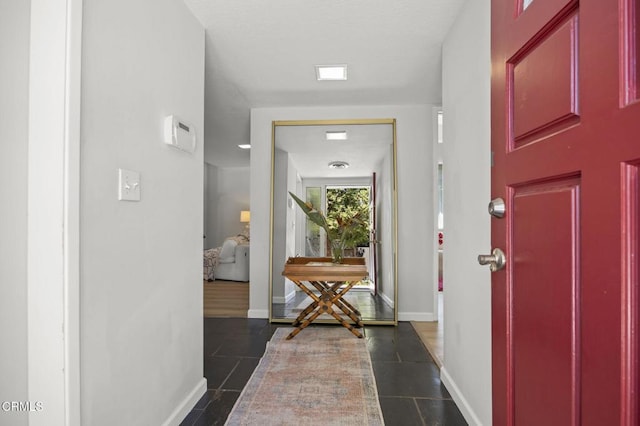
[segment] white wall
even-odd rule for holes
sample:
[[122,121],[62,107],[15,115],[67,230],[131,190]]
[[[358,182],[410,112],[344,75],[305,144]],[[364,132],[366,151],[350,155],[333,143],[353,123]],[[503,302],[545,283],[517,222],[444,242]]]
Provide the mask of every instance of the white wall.
[[[275,169],[274,178],[274,210],[273,255],[273,287],[272,291],[274,300],[280,303],[286,303],[286,292],[285,279],[278,270],[278,265],[284,265],[287,258],[286,255],[287,249],[286,245],[287,239],[287,183],[289,159],[287,153],[277,148],[274,154]],[[254,283],[250,285],[253,287]]]
[[[30,9],[30,1],[0,1],[0,57],[4,58],[0,67],[0,149],[0,199],[2,203],[0,214],[0,324],[2,331],[2,343],[0,347],[0,401],[28,401],[27,387],[27,177],[28,110]],[[27,413],[7,413],[0,410],[0,424],[27,425]]]
[[249,181],[250,171],[249,167],[233,167],[227,168],[214,166],[206,163],[207,175],[205,186],[205,202],[207,206],[205,220],[207,237],[205,241],[205,248],[211,248],[221,246],[225,238],[239,234],[245,230],[245,224],[240,222],[240,212],[245,209],[250,211],[249,194],[250,190]]
[[399,258],[398,285],[399,320],[433,320],[433,303],[432,282],[427,277],[432,277],[432,266],[424,260],[433,257],[433,216],[431,188],[431,138],[432,131],[431,106],[427,105],[409,106],[311,107],[263,108],[251,109],[251,195],[252,217],[252,247],[250,303],[249,317],[268,317],[269,234],[270,206],[270,167],[272,120],[354,119],[361,118],[397,118],[398,209],[398,254]]
[[293,208],[286,208],[286,258],[296,256],[296,252],[300,253],[305,247],[296,247],[296,235],[298,231],[296,228],[296,219],[299,208],[297,206],[293,201],[288,194],[288,192],[297,193],[298,184],[303,185],[296,166],[290,155],[288,155],[287,162],[287,181],[286,185],[287,189],[287,200],[285,203],[288,207],[290,201]]
[[[285,204],[286,214],[286,226],[285,261],[290,257],[296,256],[296,252],[300,252],[302,249],[297,247],[296,242],[296,237],[298,232],[296,228],[297,219],[302,212],[291,198],[292,208],[288,208],[290,196],[288,195],[289,191],[295,194],[302,185],[302,181],[299,175],[297,167],[290,155],[287,155],[287,174],[286,185],[287,191]],[[292,281],[286,278],[284,289],[285,301],[289,301],[295,296],[295,292],[300,290]],[[281,271],[275,270],[276,274]]]
[[216,235],[218,246],[222,245],[225,238],[230,236],[234,236],[240,233],[244,230],[245,224],[240,222],[240,212],[243,210],[250,210],[249,194],[250,190],[250,169],[246,167],[222,168],[218,167],[218,190],[217,205],[218,225],[216,231]]
[[491,289],[489,268],[478,265],[476,258],[478,254],[490,252],[490,217],[487,212],[487,205],[490,199],[490,0],[467,1],[446,38],[443,48],[443,98],[444,132],[443,158],[444,164],[444,215],[447,229],[444,247],[444,365],[442,379],[470,424],[491,425]]
[[394,214],[393,207],[393,180],[392,147],[389,152],[381,162],[376,177],[376,231],[377,233],[376,238],[383,243],[378,245],[377,257],[378,281],[377,285],[379,294],[388,302],[390,306],[394,306],[395,302],[395,297],[394,288],[392,284],[394,279],[393,251],[393,247],[391,243],[393,240],[393,232],[392,223]]
[[[147,425],[178,424],[207,388],[203,376],[202,301],[203,169],[203,148],[200,142],[194,155],[179,151],[161,143],[164,116],[175,114],[194,124],[199,142],[203,140],[204,72],[204,30],[181,0],[111,0],[84,0],[81,187],[81,353],[82,425]],[[117,201],[117,168],[133,170],[141,174],[141,202]]]
[[215,231],[217,227],[216,220],[218,216],[217,213],[218,173],[218,168],[215,166],[205,162],[204,165],[204,234],[206,238],[203,239],[205,249],[213,248],[219,246],[217,243],[217,237]]

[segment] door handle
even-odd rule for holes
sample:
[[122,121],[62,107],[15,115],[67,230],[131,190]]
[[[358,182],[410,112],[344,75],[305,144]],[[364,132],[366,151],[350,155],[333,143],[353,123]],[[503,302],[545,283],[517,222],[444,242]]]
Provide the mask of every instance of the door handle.
[[503,251],[498,248],[494,248],[491,255],[478,255],[478,261],[480,265],[490,265],[490,270],[493,272],[503,269],[506,265],[506,257]]

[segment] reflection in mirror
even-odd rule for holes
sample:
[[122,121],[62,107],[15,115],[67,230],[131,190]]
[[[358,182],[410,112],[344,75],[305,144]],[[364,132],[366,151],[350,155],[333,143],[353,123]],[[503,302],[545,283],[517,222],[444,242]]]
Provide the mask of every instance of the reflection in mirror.
[[[294,283],[282,275],[285,263],[289,257],[331,257],[331,248],[324,230],[309,219],[290,196],[290,192],[322,211],[329,222],[343,221],[357,212],[362,219],[350,234],[343,255],[363,259],[369,275],[346,293],[345,299],[359,311],[365,324],[394,324],[398,321],[395,303],[397,297],[396,278],[395,121],[390,119],[378,120],[327,122],[275,122],[273,134],[272,182],[271,295],[271,321],[291,322],[312,302],[311,298]],[[334,323],[333,318],[325,314],[319,320],[327,318]]]

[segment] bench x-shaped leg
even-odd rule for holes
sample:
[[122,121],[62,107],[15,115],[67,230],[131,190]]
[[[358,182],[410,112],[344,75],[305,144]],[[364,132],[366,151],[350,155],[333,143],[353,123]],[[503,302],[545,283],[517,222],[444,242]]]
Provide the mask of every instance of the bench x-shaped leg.
[[292,324],[296,328],[306,317],[308,315],[317,307],[321,299],[309,289],[300,281],[295,281],[293,282],[304,291],[307,295],[313,299],[313,302],[308,305],[298,316]]
[[[312,303],[304,309],[294,322],[293,325],[297,327],[287,336],[287,340],[292,338],[316,319],[321,313],[326,313],[332,316],[357,337],[362,338],[362,334],[351,324],[346,321],[337,313],[331,308],[334,304],[337,306],[355,322],[357,326],[363,326],[358,317],[352,312],[356,309],[350,309],[341,302],[342,297],[356,282],[347,282],[345,287],[340,290],[341,282],[336,282],[330,285],[328,284],[324,285],[316,280],[310,283],[320,291],[320,296],[316,295],[303,284],[299,281],[294,281],[305,293],[313,299]],[[305,317],[312,312],[314,313],[308,318]],[[353,307],[347,302],[349,306]]]
[[356,282],[348,282],[344,288],[340,289],[344,282],[336,282],[332,284],[319,281],[310,281],[310,283],[322,293],[330,295],[334,304],[346,314],[358,327],[362,327],[363,325],[360,312],[342,297],[354,286]]

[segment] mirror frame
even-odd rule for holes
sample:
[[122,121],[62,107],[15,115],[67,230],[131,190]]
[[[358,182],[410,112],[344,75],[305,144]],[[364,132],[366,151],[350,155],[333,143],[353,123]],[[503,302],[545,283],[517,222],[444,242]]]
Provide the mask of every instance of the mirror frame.
[[[393,308],[394,316],[393,320],[362,320],[365,325],[398,325],[398,252],[398,233],[397,170],[397,146],[396,119],[339,119],[335,120],[280,120],[272,121],[271,146],[270,189],[269,260],[269,323],[292,323],[291,318],[273,318],[273,247],[274,225],[274,206],[275,144],[276,128],[284,126],[311,126],[346,125],[390,124],[392,128],[392,190],[393,218],[391,226],[392,232],[392,257],[394,284],[394,304]],[[316,320],[317,323],[334,323],[336,320]]]

